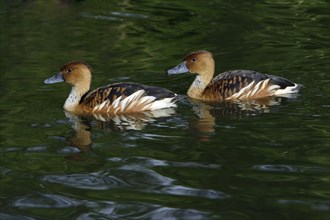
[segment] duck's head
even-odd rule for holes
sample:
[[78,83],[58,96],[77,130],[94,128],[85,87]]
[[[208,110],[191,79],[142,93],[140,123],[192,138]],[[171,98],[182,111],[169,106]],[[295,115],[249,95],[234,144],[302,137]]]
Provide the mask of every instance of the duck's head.
[[62,66],[58,74],[55,75],[45,80],[44,81],[45,84],[51,84],[61,82],[65,82],[73,86],[75,86],[81,84],[90,84],[91,80],[91,74],[92,70],[90,66],[84,62],[80,61],[72,61]]
[[213,57],[211,53],[207,51],[203,50],[199,51],[188,54],[183,60],[183,62],[182,62],[173,68],[167,70],[167,75],[172,75],[184,73],[190,73],[197,74],[203,76],[209,76],[209,75],[213,76],[214,72],[214,68],[215,66]]

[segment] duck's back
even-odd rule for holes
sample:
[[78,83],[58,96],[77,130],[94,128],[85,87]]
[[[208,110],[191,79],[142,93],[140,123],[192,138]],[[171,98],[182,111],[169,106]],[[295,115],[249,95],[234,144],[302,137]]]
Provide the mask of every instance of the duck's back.
[[250,99],[259,98],[287,93],[295,93],[300,89],[301,85],[296,84],[284,78],[272,75],[264,74],[255,71],[247,70],[235,70],[231,71],[224,72],[214,77],[210,83],[205,89],[202,96],[208,97],[212,97],[211,99],[221,100],[230,99]]
[[134,83],[116,83],[101,87],[96,89],[92,91],[87,92],[81,99],[79,105],[86,111],[110,113],[122,113],[135,112],[165,108],[170,107],[175,107],[174,100],[176,94],[164,88],[153,86],[148,86],[140,84]]

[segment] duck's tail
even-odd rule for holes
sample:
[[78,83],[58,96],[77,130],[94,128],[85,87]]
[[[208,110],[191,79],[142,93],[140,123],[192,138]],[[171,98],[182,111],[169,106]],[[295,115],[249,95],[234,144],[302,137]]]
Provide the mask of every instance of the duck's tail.
[[294,83],[294,85],[292,86],[288,86],[282,89],[277,89],[274,94],[276,96],[282,96],[288,94],[292,94],[300,92],[298,91],[304,86],[301,84]]

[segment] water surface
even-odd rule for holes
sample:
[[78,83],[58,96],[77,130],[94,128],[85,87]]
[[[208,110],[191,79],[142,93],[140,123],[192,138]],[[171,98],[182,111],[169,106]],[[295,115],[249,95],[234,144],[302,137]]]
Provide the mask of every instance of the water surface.
[[[0,219],[256,219],[330,219],[330,213],[330,112],[330,28],[329,1],[179,1],[60,1],[1,1],[0,6],[1,32],[0,36],[1,142],[0,155],[1,187]],[[94,68],[92,87],[120,81],[129,81],[165,87],[180,94],[178,108],[158,115],[118,118],[105,122],[100,118],[79,118],[63,111],[62,106],[70,90],[66,84],[43,85],[43,80],[56,73],[61,65],[71,60],[84,60]],[[186,53],[202,49],[213,51],[217,72],[234,69],[249,69],[282,76],[305,86],[300,95],[292,99],[282,98],[273,100],[272,105],[247,105],[226,103],[210,104],[191,100],[184,95],[194,76],[167,77],[164,70],[179,63]]]

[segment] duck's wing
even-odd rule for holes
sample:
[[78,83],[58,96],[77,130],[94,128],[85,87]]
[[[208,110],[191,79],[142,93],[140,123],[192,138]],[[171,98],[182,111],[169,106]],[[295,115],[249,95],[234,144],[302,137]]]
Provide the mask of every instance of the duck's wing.
[[80,104],[86,109],[91,109],[92,112],[97,113],[103,112],[106,113],[119,113],[138,112],[142,111],[160,109],[175,106],[174,101],[176,94],[164,88],[152,86],[148,86],[140,84],[134,83],[117,83],[98,88],[89,92],[82,97]]
[[291,93],[295,93],[300,89],[301,85],[296,84],[284,78],[272,75],[264,74],[255,71],[245,70],[234,70],[226,72],[220,74],[214,78],[204,91],[204,95],[208,95],[217,94],[218,98],[222,100],[225,99],[249,99],[260,98],[270,96]]

